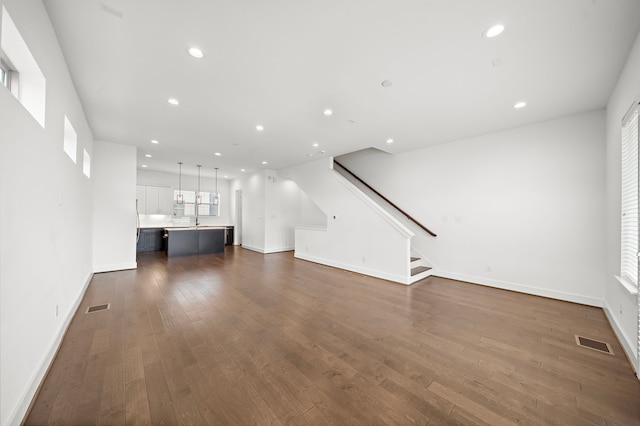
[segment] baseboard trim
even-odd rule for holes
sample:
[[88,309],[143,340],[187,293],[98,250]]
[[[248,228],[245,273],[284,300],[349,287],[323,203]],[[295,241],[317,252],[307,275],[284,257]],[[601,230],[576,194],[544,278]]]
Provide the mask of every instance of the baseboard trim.
[[615,317],[607,306],[604,306],[603,309],[608,320],[618,340],[623,348],[628,359],[637,377],[640,381],[640,377],[638,374],[637,366],[638,362],[635,352],[632,346],[632,344],[627,337],[623,332],[618,322]]
[[344,270],[386,280],[405,285],[409,285],[405,276],[386,273],[379,271],[342,263],[295,252],[294,257],[296,258]]
[[289,251],[293,251],[295,247],[286,247],[276,248],[266,249],[248,245],[242,243],[242,247],[247,249],[253,251],[264,254],[276,253]]
[[126,263],[94,266],[94,273],[110,272],[122,270],[137,269],[137,262],[128,262]]
[[278,248],[272,248],[264,251],[265,254],[274,253],[285,252],[289,251],[293,251],[296,249],[293,247],[282,247]]
[[72,307],[69,311],[60,328],[57,336],[55,337],[41,361],[40,366],[31,378],[30,383],[20,399],[21,402],[16,406],[13,412],[9,417],[9,425],[23,424],[32,408],[34,402],[60,348],[61,344],[74,317],[83,299],[94,274],[90,273],[87,278]]
[[572,293],[556,291],[515,283],[505,281],[495,280],[455,273],[446,271],[438,270],[434,275],[439,277],[452,279],[490,287],[498,288],[532,295],[582,304],[602,308],[604,300]]
[[248,244],[243,243],[241,246],[242,248],[250,250],[256,252],[264,254],[265,252],[263,248],[247,245]]

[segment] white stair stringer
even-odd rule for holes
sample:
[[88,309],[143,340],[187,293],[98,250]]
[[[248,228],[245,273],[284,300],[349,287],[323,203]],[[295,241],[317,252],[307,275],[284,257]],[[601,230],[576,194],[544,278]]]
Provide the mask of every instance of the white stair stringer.
[[410,263],[412,231],[344,177],[333,169],[333,158],[326,158],[280,171],[281,175],[291,178],[327,216],[327,227],[298,226],[295,232],[295,257],[408,285],[418,279],[422,279],[427,274],[421,273],[412,277]]

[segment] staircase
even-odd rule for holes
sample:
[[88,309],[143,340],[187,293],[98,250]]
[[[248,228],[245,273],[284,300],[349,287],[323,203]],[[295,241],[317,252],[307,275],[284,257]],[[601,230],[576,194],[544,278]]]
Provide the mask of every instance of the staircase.
[[334,158],[334,170],[367,195],[374,202],[380,206],[406,225],[417,229],[418,234],[414,235],[411,239],[411,246],[410,269],[408,278],[405,284],[412,284],[433,275],[434,270],[433,266],[420,254],[418,248],[413,244],[420,239],[437,237],[437,235],[403,210],[344,166]]
[[[389,207],[373,198],[367,191],[348,179],[345,175],[334,168],[333,158],[326,158],[280,171],[281,175],[293,180],[326,216],[326,226],[297,226],[295,230],[295,257],[301,259],[409,285],[428,277],[434,272],[433,265],[421,254],[422,250],[411,243],[417,233],[402,222],[403,220],[396,218]],[[428,234],[421,230],[431,239],[436,235],[427,230]]]
[[410,259],[410,275],[409,284],[412,284],[416,282],[431,276],[433,272],[433,268],[428,266],[424,266],[422,258],[412,256]]

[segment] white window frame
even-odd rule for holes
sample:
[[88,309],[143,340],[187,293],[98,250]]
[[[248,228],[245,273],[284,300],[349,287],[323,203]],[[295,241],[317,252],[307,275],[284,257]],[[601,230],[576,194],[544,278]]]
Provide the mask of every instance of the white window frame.
[[88,178],[92,177],[91,176],[91,157],[89,153],[88,153],[86,149],[83,149],[83,164],[82,166],[83,170],[83,174]]
[[1,72],[0,85],[4,86],[13,94],[18,98],[19,78],[19,74],[15,68],[8,59],[6,55],[0,50],[0,68]]
[[0,6],[1,13],[0,34],[0,56],[9,70],[10,91],[23,106],[43,128],[45,127],[46,105],[46,79],[20,32],[4,6]]
[[638,265],[639,261],[638,254],[640,249],[639,178],[639,160],[638,117],[640,100],[636,100],[623,118],[621,125],[621,254],[620,275],[615,278],[632,294],[638,294]]
[[75,129],[66,115],[64,115],[63,140],[63,150],[67,155],[73,162],[75,164],[77,164],[77,152],[78,138],[77,133]]
[[10,91],[10,83],[9,70],[5,63],[0,58],[0,85],[7,87]]

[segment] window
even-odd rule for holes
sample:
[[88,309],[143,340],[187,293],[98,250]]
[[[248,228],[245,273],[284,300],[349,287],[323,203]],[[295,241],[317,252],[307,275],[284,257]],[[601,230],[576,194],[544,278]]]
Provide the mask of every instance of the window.
[[64,120],[64,138],[63,147],[64,151],[75,164],[76,162],[77,140],[77,134],[67,117],[65,115]]
[[2,13],[0,29],[0,73],[0,79],[5,87],[9,88],[10,91],[43,128],[45,127],[46,85],[46,80],[36,61],[13,21],[3,5],[0,9]]
[[637,292],[638,284],[638,262],[639,220],[638,175],[639,171],[638,166],[638,101],[636,101],[624,117],[622,122],[621,141],[621,220],[621,262],[620,281],[630,292]]
[[19,75],[15,68],[8,59],[8,58],[0,49],[0,84],[6,87],[12,93],[18,98]]
[[88,178],[90,178],[91,162],[91,158],[89,154],[86,150],[83,150],[83,171],[84,175]]
[[0,60],[0,84],[1,84],[6,87],[9,88],[9,75],[8,77],[9,72],[8,68],[5,64],[4,61]]
[[182,190],[184,204],[177,205],[178,194],[181,192],[174,189],[174,195],[173,199],[174,205],[174,215],[181,216],[196,216],[196,205],[197,207],[197,216],[219,216],[219,193],[216,198],[216,193],[201,191],[200,193],[200,201],[197,202],[196,192]]

